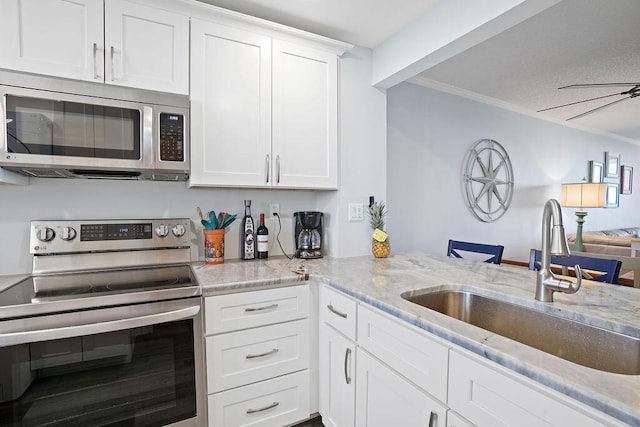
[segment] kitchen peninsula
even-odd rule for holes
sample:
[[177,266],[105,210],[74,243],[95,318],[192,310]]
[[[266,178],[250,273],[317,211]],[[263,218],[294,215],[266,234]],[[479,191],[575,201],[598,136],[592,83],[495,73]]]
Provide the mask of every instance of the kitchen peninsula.
[[[387,259],[373,259],[369,256],[337,259],[327,258],[304,262],[304,273],[295,273],[300,267],[301,260],[273,259],[257,262],[230,262],[217,266],[209,266],[199,263],[193,265],[194,272],[203,290],[204,297],[239,292],[298,285],[307,273],[314,287],[316,282],[327,284],[361,302],[363,306],[371,305],[403,321],[423,329],[453,345],[458,346],[587,405],[628,425],[638,425],[640,421],[640,377],[603,372],[575,364],[404,300],[401,296],[403,292],[427,288],[439,289],[443,287],[474,291],[521,305],[640,338],[640,318],[636,315],[640,307],[640,296],[635,289],[584,281],[578,293],[573,295],[557,294],[555,303],[542,303],[534,300],[535,274],[520,267],[488,264],[417,253],[395,255]],[[532,402],[530,411],[539,411]]]

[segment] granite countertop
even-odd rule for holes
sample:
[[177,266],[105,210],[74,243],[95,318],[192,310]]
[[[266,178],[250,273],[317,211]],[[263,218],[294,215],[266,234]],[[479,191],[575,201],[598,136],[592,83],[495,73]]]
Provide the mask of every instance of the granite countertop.
[[248,262],[234,261],[219,265],[192,264],[193,270],[202,288],[204,296],[299,284],[306,276],[328,284],[360,300],[370,304],[490,360],[515,371],[631,425],[640,425],[640,376],[607,373],[575,364],[485,330],[424,308],[403,299],[401,293],[428,288],[435,290],[444,286],[462,290],[473,288],[475,292],[489,296],[499,296],[504,300],[640,338],[640,289],[584,281],[578,293],[571,295],[555,293],[555,303],[542,303],[534,299],[535,273],[522,267],[490,264],[418,253],[394,255],[385,259],[375,259],[369,256],[337,259],[328,258],[304,261],[305,271],[298,272],[301,260],[275,259]]

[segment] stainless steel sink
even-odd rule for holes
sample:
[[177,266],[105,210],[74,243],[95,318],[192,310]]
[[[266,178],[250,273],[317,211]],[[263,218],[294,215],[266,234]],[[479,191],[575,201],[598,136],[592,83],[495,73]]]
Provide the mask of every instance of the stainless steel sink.
[[490,297],[482,296],[470,292],[446,290],[414,295],[407,293],[401,296],[407,300],[419,305],[522,343],[575,363],[602,371],[632,375],[640,375],[640,339],[545,313]]

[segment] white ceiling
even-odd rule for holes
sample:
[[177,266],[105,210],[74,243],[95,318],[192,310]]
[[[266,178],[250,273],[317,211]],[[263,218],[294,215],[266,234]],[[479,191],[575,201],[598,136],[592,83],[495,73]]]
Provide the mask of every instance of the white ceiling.
[[[441,88],[446,87],[459,93],[553,120],[560,121],[620,98],[619,96],[539,113],[535,111],[545,108],[623,91],[630,88],[590,88],[557,90],[562,86],[583,83],[640,82],[640,0],[564,0],[535,16],[421,73],[420,77],[425,84]],[[433,7],[440,0],[200,0],[207,3],[362,46],[374,48],[393,34]],[[640,144],[640,96],[566,123],[575,126],[621,137]]]
[[203,2],[267,20],[364,47],[373,48],[432,7],[438,0],[272,0],[199,0]]

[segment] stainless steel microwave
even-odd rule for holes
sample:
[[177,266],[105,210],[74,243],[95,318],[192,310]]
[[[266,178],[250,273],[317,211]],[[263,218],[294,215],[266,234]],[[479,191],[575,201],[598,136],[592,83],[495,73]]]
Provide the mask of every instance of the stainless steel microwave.
[[[8,170],[34,177],[101,178],[122,179],[185,180],[189,177],[188,97],[130,89],[125,90],[102,87],[91,84],[25,77],[28,87],[4,83],[0,74],[0,117],[4,118],[0,124],[0,166]],[[15,76],[10,76],[15,81],[21,81]]]

